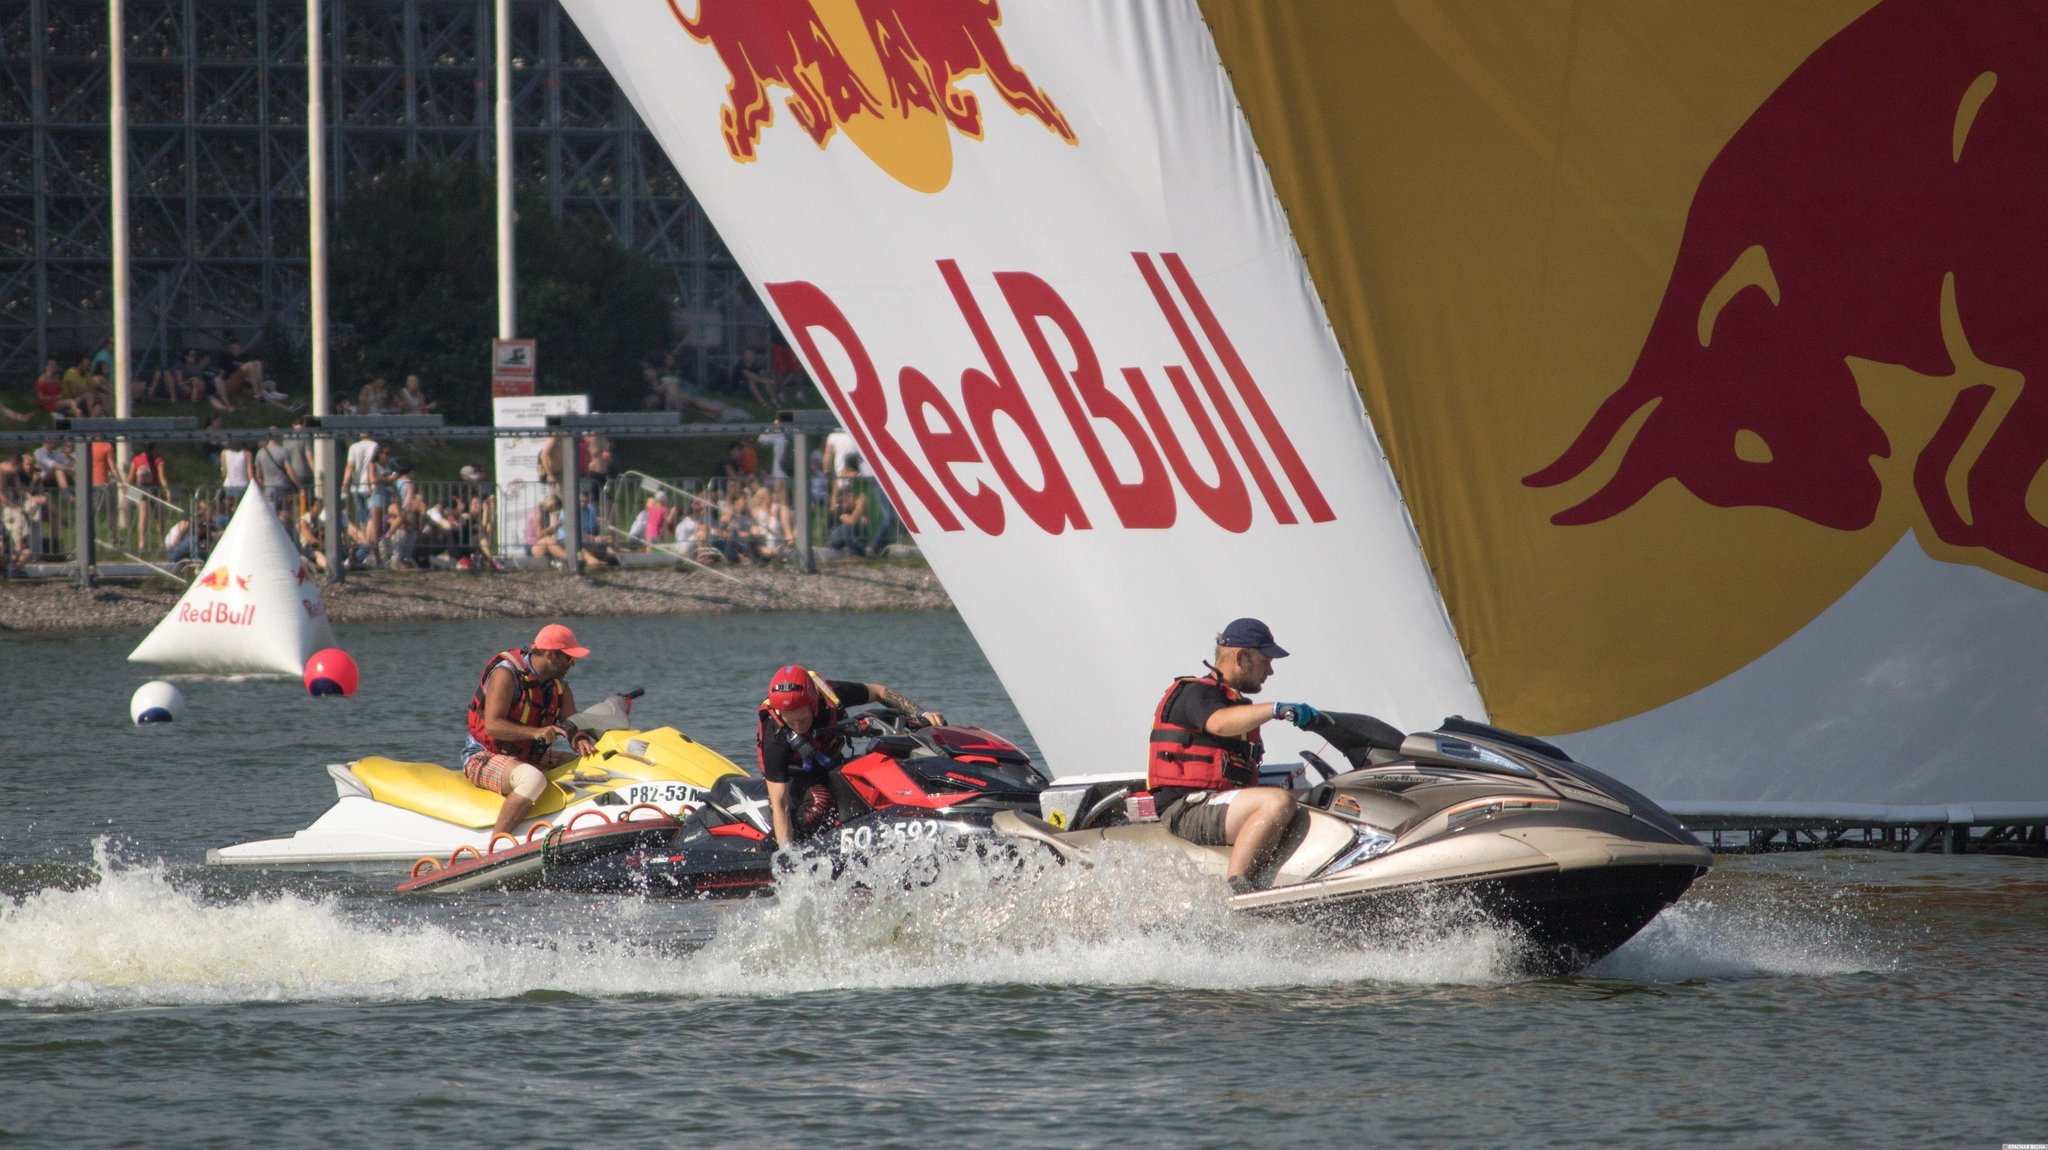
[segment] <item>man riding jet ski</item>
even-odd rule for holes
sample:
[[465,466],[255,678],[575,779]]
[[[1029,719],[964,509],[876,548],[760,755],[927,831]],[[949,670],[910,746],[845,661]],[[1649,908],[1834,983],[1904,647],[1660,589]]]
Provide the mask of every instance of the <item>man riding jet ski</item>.
[[933,724],[935,713],[907,715],[893,710],[846,718],[833,725],[805,727],[807,743],[831,747],[846,760],[819,768],[797,810],[808,819],[789,852],[777,857],[773,780],[743,776],[718,780],[701,807],[665,842],[649,842],[547,871],[548,888],[667,896],[732,897],[766,892],[776,880],[778,862],[786,867],[801,857],[826,860],[837,875],[847,863],[903,852],[931,853],[931,848],[965,849],[992,844],[991,820],[1002,811],[1036,811],[1047,779],[1020,748],[979,727]]
[[590,753],[540,770],[544,784],[529,809],[501,835],[493,832],[504,806],[498,795],[473,784],[460,769],[375,756],[328,766],[339,800],[310,826],[287,837],[248,842],[208,851],[208,863],[278,867],[336,867],[373,870],[440,867],[445,882],[486,862],[491,870],[519,869],[538,862],[517,852],[540,845],[554,831],[586,840],[607,824],[631,824],[637,833],[667,822],[663,837],[700,804],[719,780],[747,776],[737,765],[672,727],[641,728],[630,717],[637,689],[572,714],[561,723],[592,739]]
[[[1372,938],[1389,938],[1416,921],[1442,924],[1447,914],[1507,925],[1527,942],[1519,966],[1532,974],[1579,971],[1619,947],[1686,891],[1711,864],[1710,853],[1666,812],[1630,788],[1577,762],[1550,743],[1453,716],[1431,732],[1407,735],[1368,715],[1322,712],[1306,724],[1347,760],[1340,769],[1305,751],[1304,781],[1274,849],[1246,875],[1250,889],[1228,896],[1235,912],[1300,920]],[[1223,876],[1233,860],[1230,846],[1199,844],[1168,829],[1144,778],[1126,774],[1064,779],[1042,794],[1043,817],[1012,811],[993,817],[999,833],[1042,843],[1072,862],[1112,846],[1176,851],[1203,871]]]

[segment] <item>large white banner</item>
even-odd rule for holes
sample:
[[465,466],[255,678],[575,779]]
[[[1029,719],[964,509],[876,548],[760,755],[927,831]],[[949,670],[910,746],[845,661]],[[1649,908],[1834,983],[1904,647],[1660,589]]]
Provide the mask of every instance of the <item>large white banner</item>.
[[[1343,360],[1195,4],[958,0],[677,0],[668,4],[566,0],[565,5],[661,141],[890,494],[1058,772],[1140,769],[1153,707],[1173,675],[1198,672],[1227,620],[1257,615],[1290,650],[1262,697],[1372,712],[1410,729],[1484,711]],[[1283,728],[1277,754],[1307,743]],[[788,653],[763,651],[764,672]]]

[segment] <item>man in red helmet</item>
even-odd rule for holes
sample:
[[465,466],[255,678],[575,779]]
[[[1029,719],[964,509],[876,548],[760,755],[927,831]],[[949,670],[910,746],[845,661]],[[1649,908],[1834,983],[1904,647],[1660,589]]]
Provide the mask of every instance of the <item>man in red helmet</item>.
[[1257,785],[1263,747],[1258,728],[1277,718],[1305,729],[1318,720],[1320,712],[1305,704],[1251,702],[1274,671],[1274,660],[1288,656],[1262,621],[1245,617],[1232,621],[1218,636],[1209,675],[1176,679],[1156,708],[1147,756],[1148,787],[1167,830],[1197,844],[1232,847],[1226,875],[1232,894],[1254,890],[1250,874],[1278,842],[1296,811],[1294,797],[1284,788]]
[[[567,727],[563,721],[577,709],[565,676],[577,661],[589,654],[569,628],[558,623],[542,627],[529,647],[501,651],[486,664],[467,713],[468,733],[461,756],[465,776],[475,785],[505,796],[492,835],[508,833],[526,814],[546,788],[545,770],[591,752],[596,743],[590,734]],[[552,742],[566,735],[574,751],[550,750]]]
[[845,734],[825,732],[845,720],[847,708],[873,702],[932,725],[943,725],[945,717],[935,712],[925,712],[900,692],[881,684],[823,679],[800,665],[787,665],[775,672],[757,715],[757,761],[767,786],[776,841],[785,847],[814,832],[834,806],[828,783],[829,773],[844,762]]

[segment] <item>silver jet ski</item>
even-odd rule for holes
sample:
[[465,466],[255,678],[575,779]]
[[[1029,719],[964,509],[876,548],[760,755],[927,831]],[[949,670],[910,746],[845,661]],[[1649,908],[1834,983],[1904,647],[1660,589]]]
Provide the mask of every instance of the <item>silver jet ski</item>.
[[[1325,713],[1313,729],[1347,760],[1341,769],[1306,751],[1297,795],[1301,808],[1254,883],[1261,889],[1229,897],[1235,911],[1307,921],[1382,938],[1429,911],[1429,921],[1441,923],[1446,909],[1508,925],[1525,941],[1522,968],[1542,975],[1581,970],[1618,948],[1685,892],[1711,865],[1711,854],[1669,814],[1634,790],[1577,762],[1550,743],[1457,717],[1433,731],[1407,735],[1377,719],[1361,714]],[[995,831],[1043,843],[1073,861],[1111,842],[1179,851],[1205,872],[1223,875],[1229,848],[1200,846],[1170,834],[1152,810],[1143,778],[1097,776],[1062,780],[1041,794],[1041,817],[1010,810],[994,817]]]

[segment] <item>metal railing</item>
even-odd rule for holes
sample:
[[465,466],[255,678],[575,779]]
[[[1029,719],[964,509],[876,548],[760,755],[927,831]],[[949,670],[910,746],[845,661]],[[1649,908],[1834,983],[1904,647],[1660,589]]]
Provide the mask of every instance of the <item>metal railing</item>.
[[[660,477],[629,470],[599,485],[584,481],[596,509],[593,554],[666,556],[678,563],[727,578],[722,567],[793,562],[799,530],[789,477]],[[370,538],[368,493],[343,492],[340,509],[344,560],[353,571],[374,567],[423,568],[543,565],[547,558],[532,554],[537,515],[552,489],[542,484],[407,479],[391,484],[374,544]],[[170,575],[188,575],[205,555],[234,511],[219,486],[143,488],[121,483],[95,486],[91,493],[91,528],[101,563],[116,558]],[[804,534],[827,555],[877,554],[906,537],[875,480],[847,477],[834,489],[815,483]],[[0,488],[0,531],[14,565],[75,566],[79,518],[74,489],[67,487]],[[321,546],[326,510],[311,490],[285,491],[279,520],[308,560],[324,568]],[[14,540],[4,510],[19,507],[25,538]],[[192,546],[174,546],[169,534],[182,521]]]

